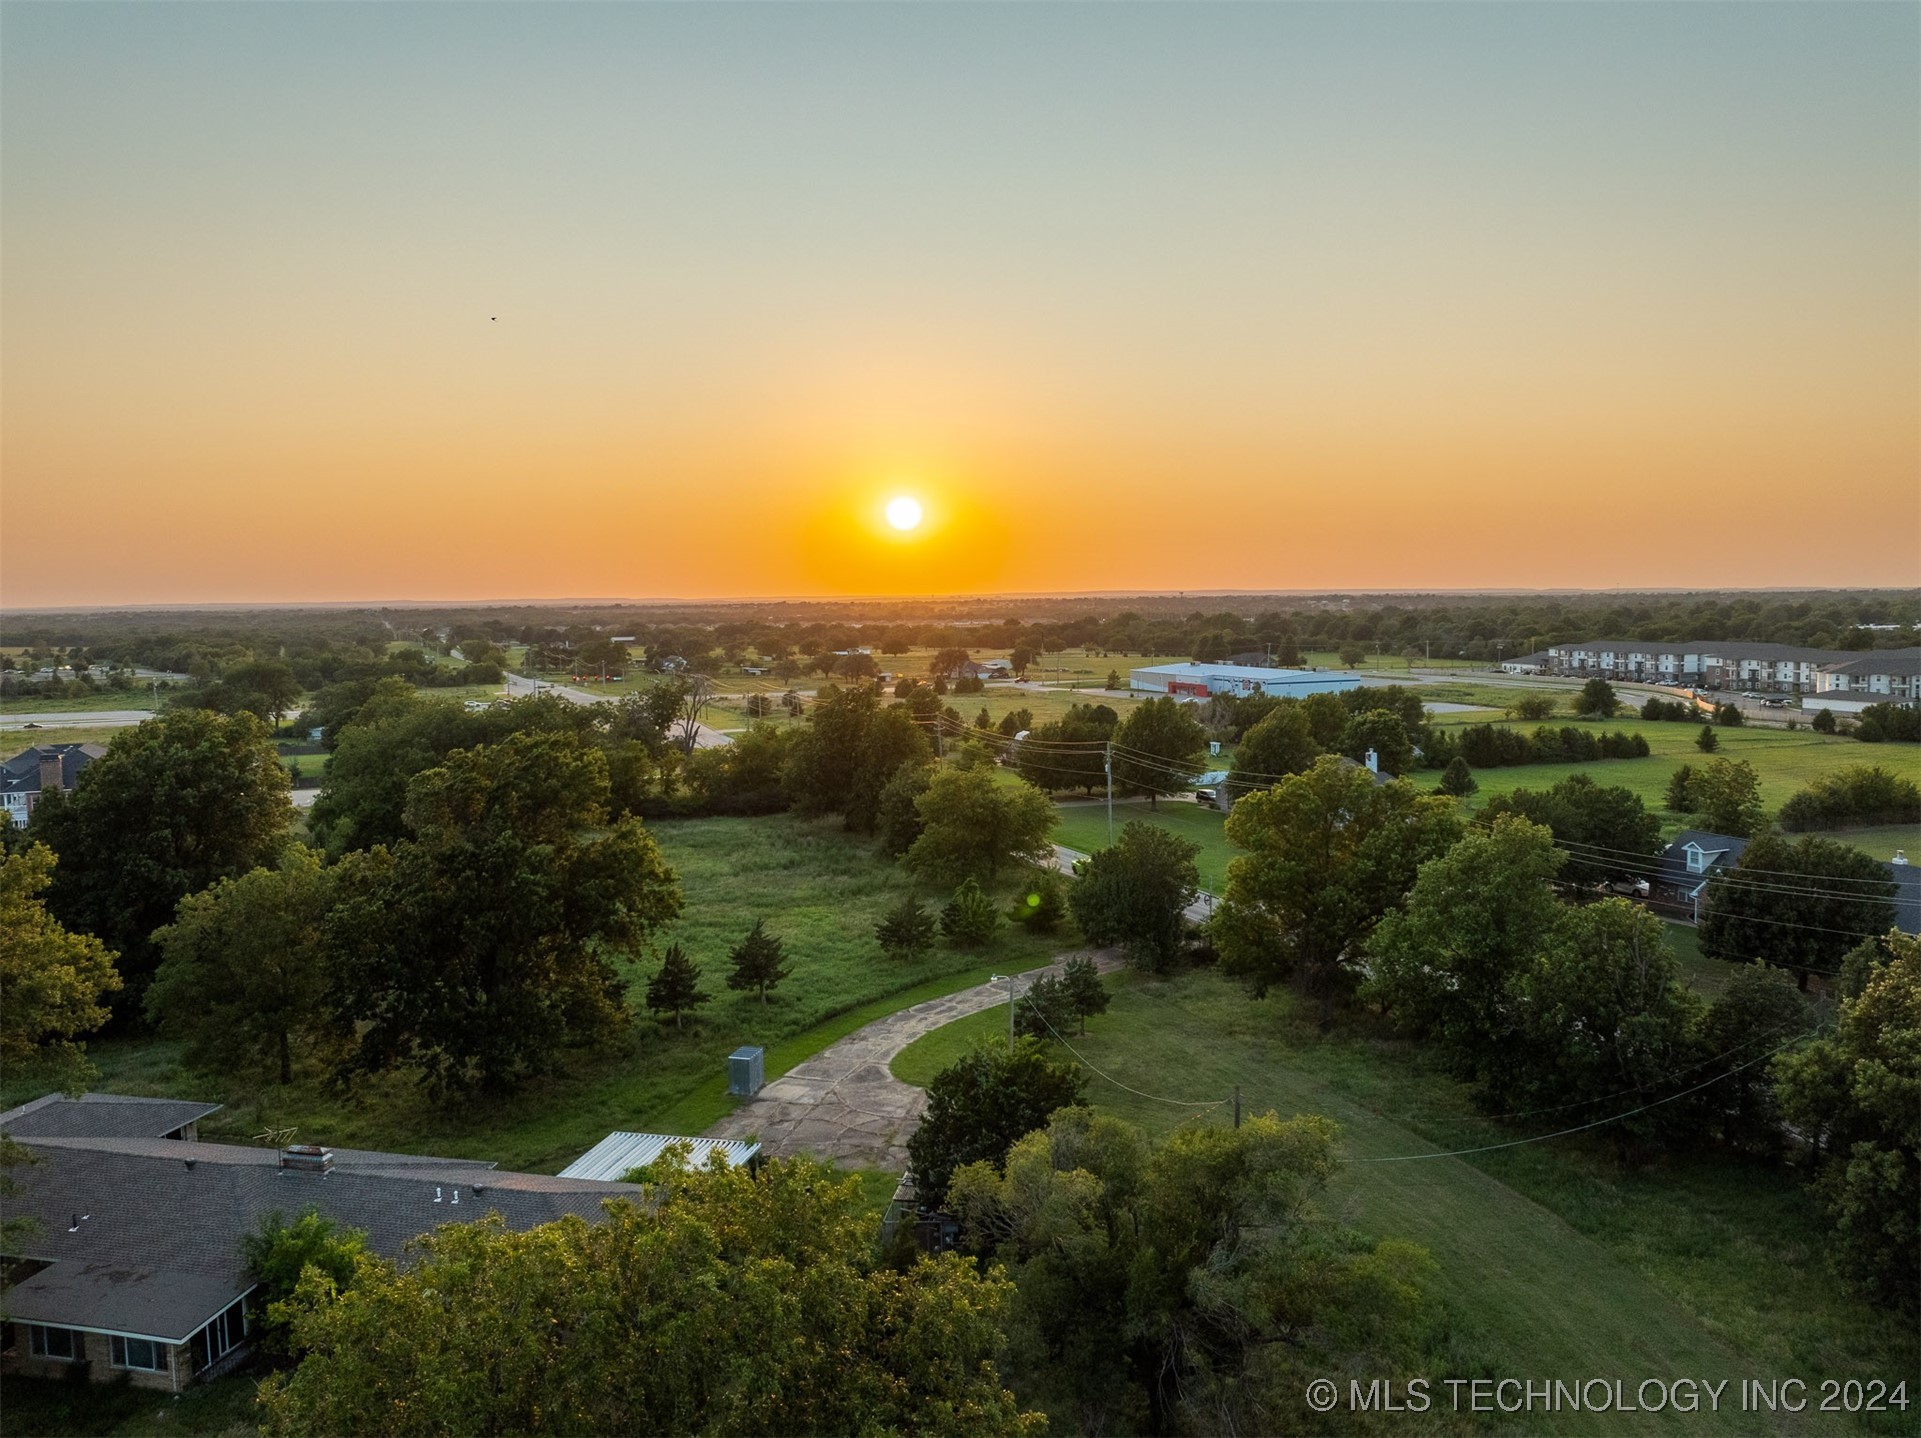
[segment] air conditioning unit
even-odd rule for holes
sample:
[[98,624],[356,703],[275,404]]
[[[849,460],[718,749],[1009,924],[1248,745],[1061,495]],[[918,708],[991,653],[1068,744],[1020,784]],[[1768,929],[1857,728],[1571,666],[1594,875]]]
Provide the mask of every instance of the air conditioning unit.
[[764,1049],[759,1046],[743,1046],[730,1055],[728,1061],[729,1095],[752,1097],[762,1088],[764,1081]]

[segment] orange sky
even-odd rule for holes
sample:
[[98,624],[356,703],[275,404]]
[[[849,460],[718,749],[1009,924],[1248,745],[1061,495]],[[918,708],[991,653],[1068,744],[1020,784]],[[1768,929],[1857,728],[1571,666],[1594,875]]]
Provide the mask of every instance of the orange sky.
[[[11,5],[1,12],[0,604],[1148,589],[1890,585],[1921,584],[1921,11],[1913,7],[156,7]],[[921,496],[929,523],[903,541],[879,517],[891,493]]]

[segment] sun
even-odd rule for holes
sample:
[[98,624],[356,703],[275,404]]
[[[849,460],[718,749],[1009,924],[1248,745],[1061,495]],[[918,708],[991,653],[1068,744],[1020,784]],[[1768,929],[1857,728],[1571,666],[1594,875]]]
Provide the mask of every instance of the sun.
[[886,520],[894,529],[905,532],[915,529],[921,524],[923,517],[922,505],[914,497],[902,495],[891,499],[885,507]]

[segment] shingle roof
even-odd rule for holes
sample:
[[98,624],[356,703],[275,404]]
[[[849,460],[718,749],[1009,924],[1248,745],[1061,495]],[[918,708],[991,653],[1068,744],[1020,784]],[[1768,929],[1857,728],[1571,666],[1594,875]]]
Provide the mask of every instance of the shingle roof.
[[[1748,843],[1747,839],[1683,828],[1663,851],[1657,867],[1655,882],[1688,891],[1705,883],[1714,869],[1732,866],[1738,862]],[[1705,854],[1705,867],[1698,871],[1688,869],[1685,852],[1690,843],[1698,846]]]
[[1896,893],[1893,900],[1896,913],[1896,925],[1902,932],[1912,935],[1921,934],[1921,867],[1905,862],[1888,864],[1887,868],[1896,886]]
[[20,1139],[88,1136],[163,1139],[164,1136],[219,1110],[223,1105],[166,1099],[131,1097],[107,1094],[83,1094],[77,1100],[51,1094],[0,1114],[0,1130]]
[[1882,674],[1909,678],[1921,676],[1921,647],[1902,649],[1874,651],[1849,661],[1823,665],[1825,672],[1853,677]]
[[[498,1214],[518,1231],[573,1214],[593,1221],[607,1198],[638,1193],[633,1185],[498,1171],[483,1161],[337,1149],[332,1172],[323,1175],[283,1168],[274,1149],[143,1136],[28,1136],[15,1131],[37,1160],[12,1170],[19,1191],[8,1202],[9,1217],[32,1218],[37,1228],[17,1246],[26,1256],[50,1262],[6,1294],[10,1318],[183,1340],[249,1287],[240,1256],[240,1240],[272,1211],[293,1215],[310,1207],[365,1234],[373,1251],[399,1258],[410,1241],[442,1224]],[[126,1101],[103,1096],[72,1108],[105,1112]]]
[[80,771],[93,761],[106,753],[105,747],[96,744],[64,743],[51,745],[29,747],[0,764],[0,792],[38,793],[41,788],[41,760],[43,756],[58,757],[61,764],[62,788],[72,789]]

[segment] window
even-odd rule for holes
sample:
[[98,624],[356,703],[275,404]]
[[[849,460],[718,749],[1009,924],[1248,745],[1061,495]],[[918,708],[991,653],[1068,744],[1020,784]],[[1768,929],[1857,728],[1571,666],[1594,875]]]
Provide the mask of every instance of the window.
[[115,1337],[110,1340],[112,1367],[157,1372],[166,1370],[165,1346],[147,1339]]
[[33,1356],[72,1362],[83,1351],[84,1341],[74,1329],[36,1325],[29,1325],[30,1351]]
[[191,1340],[191,1351],[194,1370],[197,1372],[211,1365],[244,1340],[246,1332],[245,1308],[244,1299],[235,1302],[196,1333]]

